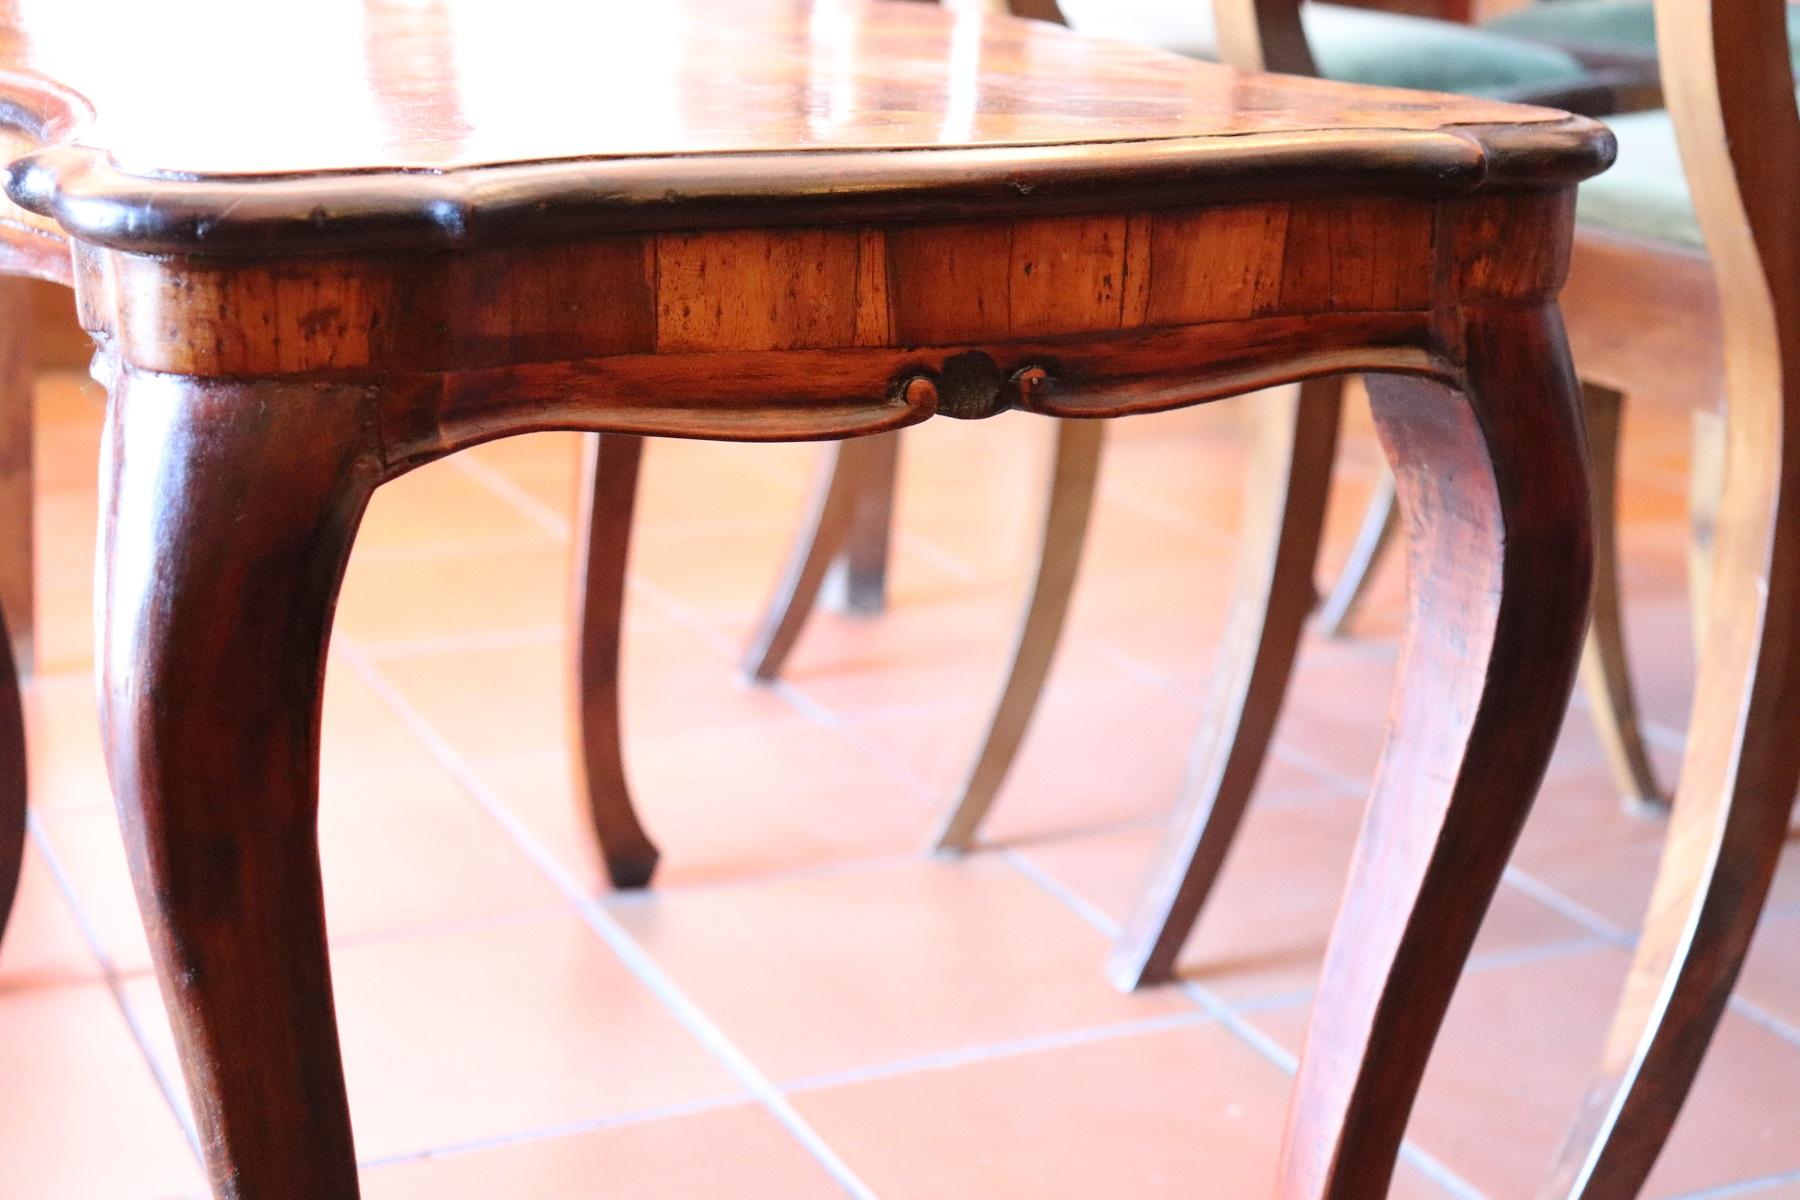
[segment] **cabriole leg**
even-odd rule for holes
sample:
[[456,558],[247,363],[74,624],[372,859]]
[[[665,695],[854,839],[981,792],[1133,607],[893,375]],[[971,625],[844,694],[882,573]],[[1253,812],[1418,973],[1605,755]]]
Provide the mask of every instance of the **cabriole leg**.
[[102,468],[103,524],[98,621],[103,732],[136,889],[181,1055],[214,1194],[222,1200],[354,1200],[356,1168],[331,992],[316,833],[320,705],[331,615],[356,525],[379,475],[376,397],[371,389],[322,384],[214,383],[126,373],[114,381]]
[[1410,610],[1386,744],[1322,972],[1290,1113],[1283,1158],[1283,1200],[1362,1200],[1385,1193],[1428,1055],[1459,975],[1541,778],[1566,709],[1583,634],[1590,581],[1589,500],[1576,386],[1555,307],[1509,306],[1465,311],[1465,398],[1426,380],[1370,379],[1373,409],[1395,473],[1409,540]]

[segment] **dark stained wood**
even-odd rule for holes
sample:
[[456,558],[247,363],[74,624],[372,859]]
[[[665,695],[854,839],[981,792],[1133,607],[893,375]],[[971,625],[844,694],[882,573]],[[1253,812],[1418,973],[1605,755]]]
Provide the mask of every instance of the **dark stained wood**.
[[1792,501],[1800,482],[1800,337],[1800,243],[1791,214],[1791,177],[1800,159],[1800,136],[1781,0],[1722,3],[1658,0],[1657,18],[1667,95],[1698,213],[1718,279],[1725,365],[1727,462],[1718,512],[1711,592],[1685,756],[1664,852],[1644,928],[1603,1056],[1544,1195],[1609,1200],[1636,1195],[1678,1115],[1747,952],[1785,837],[1800,770],[1800,662],[1793,616],[1800,591],[1800,511]]
[[337,1046],[317,850],[318,732],[330,616],[356,526],[381,472],[374,389],[284,381],[205,382],[122,371],[114,379],[104,462],[100,676],[103,731],[133,877],[178,1046],[215,1195],[230,1200],[276,1197],[354,1198],[357,1186],[349,1116]]
[[[1644,741],[1625,641],[1622,594],[1617,561],[1617,479],[1623,396],[1615,390],[1590,382],[1582,385],[1593,477],[1596,572],[1589,635],[1584,646],[1582,677],[1592,721],[1608,757],[1614,780],[1628,810],[1653,814],[1665,808],[1667,802]],[[1357,542],[1319,614],[1321,629],[1333,637],[1342,633],[1397,527],[1398,509],[1391,481],[1383,479],[1369,500]],[[1706,524],[1706,497],[1717,490],[1703,482],[1698,482],[1697,523]]]
[[[581,616],[590,803],[613,870],[645,876],[652,852],[630,812],[617,742],[616,646],[636,436],[825,440],[882,434],[931,416],[982,418],[1012,408],[1063,418],[1119,417],[1352,370],[1400,373],[1470,392],[1471,402],[1395,403],[1389,430],[1420,552],[1418,646],[1409,668],[1365,854],[1334,946],[1294,1111],[1285,1193],[1292,1200],[1378,1193],[1437,1021],[1553,736],[1573,668],[1586,551],[1575,415],[1553,308],[1570,234],[1572,185],[1611,154],[1603,130],[1557,114],[1238,74],[1000,18],[964,26],[929,5],[678,4],[644,11],[656,37],[576,38],[529,0],[484,26],[478,4],[377,6],[342,30],[330,12],[274,22],[306,49],[253,55],[232,15],[202,27],[164,5],[149,22],[123,5],[104,48],[42,9],[1,12],[0,81],[16,129],[43,147],[8,172],[8,194],[31,209],[0,235],[38,238],[54,216],[110,401],[100,607],[102,708],[111,773],[215,1193],[226,1200],[346,1200],[356,1195],[355,1160],[337,1050],[317,860],[318,710],[333,601],[358,520],[372,489],[416,466],[485,440],[544,428],[600,432],[587,547],[610,566]],[[220,69],[189,75],[129,69],[193,50],[201,27]],[[343,54],[360,64],[338,89],[283,87],[287,71],[315,82]],[[591,103],[615,66],[632,104]],[[979,34],[973,58],[948,52],[956,28]],[[1457,871],[1408,850],[1439,840]],[[579,42],[581,69],[558,72],[554,55]],[[827,75],[854,83],[843,95],[813,89]],[[1532,487],[1515,486],[1529,444]]]
[[11,659],[10,638],[0,635],[0,938],[4,937],[19,882],[26,842],[28,780],[25,736],[18,675]]
[[34,403],[34,337],[37,328],[36,289],[29,279],[0,277],[0,607],[12,637],[12,662],[23,677],[33,672],[35,636]]
[[586,815],[610,881],[617,888],[644,888],[652,877],[660,854],[639,821],[631,800],[620,723],[622,633],[629,545],[644,440],[631,434],[595,434],[585,440],[581,478],[582,509],[578,515],[572,625],[575,631],[570,677],[574,687],[575,761],[582,765]]
[[[1314,1004],[1284,1148],[1283,1195],[1359,1200],[1384,1195],[1419,1078],[1468,951],[1526,814],[1561,720],[1586,619],[1590,548],[1584,521],[1588,500],[1575,381],[1553,308],[1508,306],[1467,310],[1464,400],[1429,382],[1372,377],[1367,380],[1376,420],[1394,470],[1408,530],[1411,613],[1388,735]],[[1573,513],[1582,534],[1565,536]]]

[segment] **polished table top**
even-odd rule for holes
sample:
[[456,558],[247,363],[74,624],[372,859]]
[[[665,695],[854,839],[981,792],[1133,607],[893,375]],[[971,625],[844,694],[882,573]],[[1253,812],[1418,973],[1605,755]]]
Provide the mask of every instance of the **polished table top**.
[[235,0],[11,0],[3,8],[0,65],[57,82],[81,96],[90,110],[66,136],[109,151],[126,171],[232,175],[382,168],[439,169],[577,157],[733,151],[1002,145],[1155,139],[1348,127],[1410,129],[1521,119],[1519,110],[1491,102],[1368,89],[1353,92],[1317,82],[1249,76],[1149,48],[1081,38],[1058,26],[947,10],[934,4],[788,0],[654,0],[630,4],[557,0],[320,0],[284,4]]
[[[658,0],[630,5],[546,0],[317,0],[284,4],[218,0],[4,0],[0,15],[0,117],[35,143],[61,147],[12,175],[10,195],[89,240],[153,249],[157,236],[222,244],[264,205],[370,219],[371,204],[391,219],[411,209],[415,226],[455,240],[469,232],[456,226],[496,203],[595,209],[605,198],[678,200],[703,189],[683,157],[707,156],[706,180],[716,195],[922,189],[941,200],[1000,202],[1088,177],[1098,162],[1115,175],[1178,168],[1184,187],[1241,186],[1246,162],[1313,171],[1328,190],[1334,166],[1403,174],[1470,187],[1493,174],[1501,153],[1481,129],[1501,124],[1561,130],[1559,148],[1591,167],[1603,132],[1552,112],[1479,100],[1252,75],[1138,46],[1083,38],[1057,26],[892,0]],[[469,174],[519,164],[560,164],[495,190],[471,197]],[[771,167],[762,156],[823,155],[841,156],[830,164]],[[853,152],[902,148],[961,152],[958,159]],[[303,198],[279,190],[296,176],[311,176]],[[371,190],[409,180],[377,203]],[[198,223],[195,206],[219,219]]]

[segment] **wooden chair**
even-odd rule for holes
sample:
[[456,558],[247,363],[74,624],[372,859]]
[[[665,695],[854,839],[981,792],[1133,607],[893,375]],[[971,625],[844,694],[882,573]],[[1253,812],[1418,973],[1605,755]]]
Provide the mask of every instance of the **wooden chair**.
[[1783,0],[1656,0],[1656,24],[1669,114],[1717,284],[1725,396],[1724,453],[1695,699],[1663,858],[1623,999],[1606,1041],[1603,1061],[1561,1152],[1547,1195],[1609,1200],[1635,1195],[1679,1113],[1742,965],[1784,844],[1800,772],[1800,653],[1800,500],[1800,218],[1793,201],[1793,181],[1800,172],[1800,123],[1788,37],[1791,17]]
[[15,671],[12,646],[6,634],[4,613],[0,610],[0,939],[4,938],[19,883],[27,832],[27,782],[25,737],[18,675]]
[[26,840],[27,794],[26,751],[20,688],[31,670],[34,640],[33,497],[33,361],[34,295],[31,280],[0,276],[0,937],[4,936],[17,888]]

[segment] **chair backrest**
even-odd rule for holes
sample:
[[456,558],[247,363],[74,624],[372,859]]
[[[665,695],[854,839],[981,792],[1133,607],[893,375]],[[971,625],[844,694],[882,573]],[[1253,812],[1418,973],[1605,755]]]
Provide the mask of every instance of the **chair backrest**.
[[[1318,74],[1299,21],[1300,0],[1213,0],[1221,61],[1241,68],[1304,75]],[[1068,24],[1057,0],[981,0],[988,8],[1016,16]],[[1205,3],[1209,0],[1169,0],[1173,3]]]
[[1656,0],[1659,54],[1665,94],[1697,214],[1719,282],[1726,329],[1728,373],[1734,342],[1750,339],[1800,341],[1800,207],[1793,198],[1800,175],[1800,123],[1786,23],[1786,0]]

